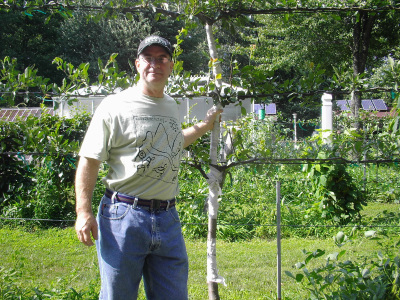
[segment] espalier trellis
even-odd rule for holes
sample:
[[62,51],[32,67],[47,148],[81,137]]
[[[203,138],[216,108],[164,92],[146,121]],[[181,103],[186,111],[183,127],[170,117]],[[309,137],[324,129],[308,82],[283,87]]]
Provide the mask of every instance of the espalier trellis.
[[[50,17],[54,14],[58,14],[66,18],[70,17],[75,9],[90,11],[94,19],[98,19],[111,16],[115,13],[125,13],[127,18],[132,18],[133,14],[144,11],[153,11],[158,18],[162,16],[176,18],[186,21],[187,28],[194,26],[204,26],[210,51],[211,80],[207,87],[201,90],[201,94],[212,95],[216,107],[223,106],[228,103],[240,103],[240,99],[264,97],[277,94],[290,96],[322,93],[312,74],[302,80],[301,86],[292,86],[291,83],[276,84],[273,79],[274,75],[270,73],[267,79],[264,73],[251,66],[236,70],[231,85],[241,86],[245,91],[236,92],[235,88],[222,88],[222,72],[220,68],[220,59],[213,34],[213,25],[218,22],[227,30],[234,30],[234,26],[246,24],[252,15],[269,14],[285,14],[289,17],[289,13],[354,13],[353,51],[354,61],[352,74],[348,76],[337,76],[332,88],[352,92],[352,114],[357,117],[360,101],[359,92],[368,90],[361,76],[368,53],[368,44],[372,26],[379,17],[377,11],[400,11],[400,5],[391,1],[380,1],[378,7],[375,1],[296,1],[292,0],[279,2],[268,0],[182,1],[112,1],[100,6],[82,1],[43,1],[39,0],[19,2],[7,0],[0,4],[0,11],[19,11],[28,16],[33,16],[32,12],[37,11]],[[209,165],[210,172],[206,174],[209,184],[209,232],[207,249],[208,255],[207,278],[209,286],[209,299],[219,299],[218,283],[224,281],[218,274],[216,264],[216,241],[215,236],[218,201],[228,166],[217,159],[220,127],[220,123],[216,123],[212,132]],[[88,83],[85,74],[86,66],[82,65],[76,68],[56,58],[59,68],[66,72],[67,79],[63,82],[62,86],[48,85],[47,81],[33,74],[31,69],[25,70],[26,78],[6,78],[7,72],[4,63],[1,84],[2,100],[12,104],[12,98],[17,92],[30,90],[35,85],[43,95],[50,92],[57,94],[67,93],[80,87],[87,87]],[[190,83],[190,76],[183,69],[181,63],[175,58],[174,80],[178,83],[174,90],[184,96],[194,96],[199,93],[195,83]],[[98,79],[102,84],[111,86],[129,84],[133,81],[115,69],[100,68],[111,76],[104,80],[104,76]],[[232,163],[229,168],[239,164],[256,164],[269,163],[274,159],[257,156],[252,157],[248,155],[241,156],[236,153],[236,157],[248,158],[240,162]],[[9,79],[13,82],[24,82],[23,86],[9,84]],[[30,76],[36,78],[35,82],[29,81]],[[398,122],[393,125],[398,128]],[[184,29],[180,34],[186,33]],[[178,46],[180,41],[178,34]]]

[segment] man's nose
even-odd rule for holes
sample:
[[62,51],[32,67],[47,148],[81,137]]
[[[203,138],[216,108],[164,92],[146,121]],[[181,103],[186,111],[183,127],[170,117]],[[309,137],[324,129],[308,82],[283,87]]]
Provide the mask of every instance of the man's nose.
[[149,64],[149,65],[157,67],[158,66],[160,66],[160,64],[155,57],[151,57]]

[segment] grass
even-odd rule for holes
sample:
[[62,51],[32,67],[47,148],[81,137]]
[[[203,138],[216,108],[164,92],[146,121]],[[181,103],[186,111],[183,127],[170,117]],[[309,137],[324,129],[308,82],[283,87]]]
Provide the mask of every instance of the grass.
[[[6,270],[13,269],[17,271],[11,282],[16,287],[27,289],[36,287],[40,290],[67,290],[72,288],[82,295],[87,294],[82,299],[96,299],[99,286],[96,252],[94,247],[88,248],[79,243],[75,235],[73,228],[40,230],[13,229],[4,227],[0,229],[0,255],[2,279]],[[276,299],[276,240],[268,240],[254,239],[249,241],[231,242],[217,241],[218,266],[220,275],[226,278],[227,287],[220,285],[219,290],[221,299],[252,299]],[[187,246],[190,262],[189,289],[190,299],[195,300],[208,299],[206,279],[206,240],[187,240]],[[301,250],[315,251],[317,249],[324,249],[329,253],[339,251],[331,239],[309,239],[292,238],[282,240],[282,273],[286,270],[297,273],[294,264],[305,259]],[[355,242],[344,247],[347,251],[347,259],[353,259],[363,256],[371,256],[378,250],[375,241],[358,238]],[[283,273],[282,278],[282,294],[285,299],[304,299],[307,295],[304,290]],[[139,299],[146,299],[142,290]],[[92,293],[87,293],[88,289],[93,289]]]

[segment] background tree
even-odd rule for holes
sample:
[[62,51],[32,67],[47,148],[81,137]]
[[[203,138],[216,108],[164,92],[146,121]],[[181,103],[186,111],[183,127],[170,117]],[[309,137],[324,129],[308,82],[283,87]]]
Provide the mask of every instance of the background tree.
[[[51,62],[57,55],[58,35],[58,29],[62,20],[59,16],[55,16],[46,23],[45,20],[46,16],[43,12],[37,11],[31,13],[7,12],[0,10],[0,61],[9,56],[15,63],[13,68],[22,72],[29,67],[36,70],[35,74],[44,78],[51,78],[53,82],[59,82],[62,78],[62,74],[58,72]],[[37,97],[32,95],[15,95],[13,104],[6,101],[0,101],[0,106],[18,105],[37,106],[43,101],[41,97]],[[39,89],[31,89],[31,91],[39,91]],[[1,74],[0,75],[0,80],[4,80]]]
[[0,58],[2,59],[7,56],[13,58],[17,58],[19,69],[24,69],[28,66],[35,66],[38,70],[39,75],[48,78],[60,79],[60,76],[56,73],[56,68],[51,66],[51,60],[56,56],[56,52],[58,41],[58,28],[62,20],[57,15],[50,19],[48,23],[45,22],[46,15],[41,12],[37,11],[31,13],[23,14],[16,12],[12,12],[6,13],[0,10]]
[[83,62],[87,62],[90,64],[89,73],[91,78],[97,77],[97,63],[98,59],[105,60],[113,53],[118,53],[117,60],[120,69],[124,71],[132,71],[128,62],[133,62],[136,57],[137,46],[142,39],[150,34],[152,29],[149,20],[141,15],[136,15],[129,19],[122,14],[110,19],[103,18],[98,21],[91,19],[88,12],[78,12],[74,16],[63,21],[60,27],[58,43],[58,56],[75,65],[78,65]]

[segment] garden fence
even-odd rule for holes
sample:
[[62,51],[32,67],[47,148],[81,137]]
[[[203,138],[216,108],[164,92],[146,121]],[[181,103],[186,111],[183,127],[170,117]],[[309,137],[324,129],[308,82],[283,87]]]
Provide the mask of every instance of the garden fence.
[[[346,225],[318,224],[314,225],[294,224],[281,224],[281,183],[278,179],[276,182],[276,223],[266,224],[254,224],[248,223],[244,224],[234,223],[224,223],[223,226],[242,227],[248,226],[259,227],[276,227],[277,237],[276,235],[277,247],[277,295],[278,299],[281,299],[281,242],[281,229],[285,227],[310,228],[329,228],[327,227],[338,228],[354,227],[363,228],[392,228],[396,229],[400,227],[400,225],[391,225],[385,224],[381,225],[377,224],[367,225]],[[397,166],[399,162],[398,160],[377,160],[351,161],[341,158],[334,158],[332,159],[272,159],[267,163],[279,165],[292,164],[317,164],[324,163],[341,164],[361,166],[365,169],[369,165],[391,164]],[[19,221],[30,222],[37,222],[41,223],[50,222],[69,226],[71,224],[76,221],[73,219],[57,219],[35,218],[18,218],[0,217],[0,220],[8,222],[15,221],[17,226]],[[16,156],[25,163],[27,168],[29,168],[29,164],[27,162],[31,156],[44,156],[53,155],[50,153],[41,153],[33,152],[29,153],[13,152],[4,152],[0,154],[2,155]],[[75,168],[75,160],[76,154],[70,153],[61,154],[68,158],[67,160],[72,168]],[[207,227],[208,223],[182,222],[182,226],[196,226]],[[363,179],[365,187],[366,177],[366,173],[365,170]]]

